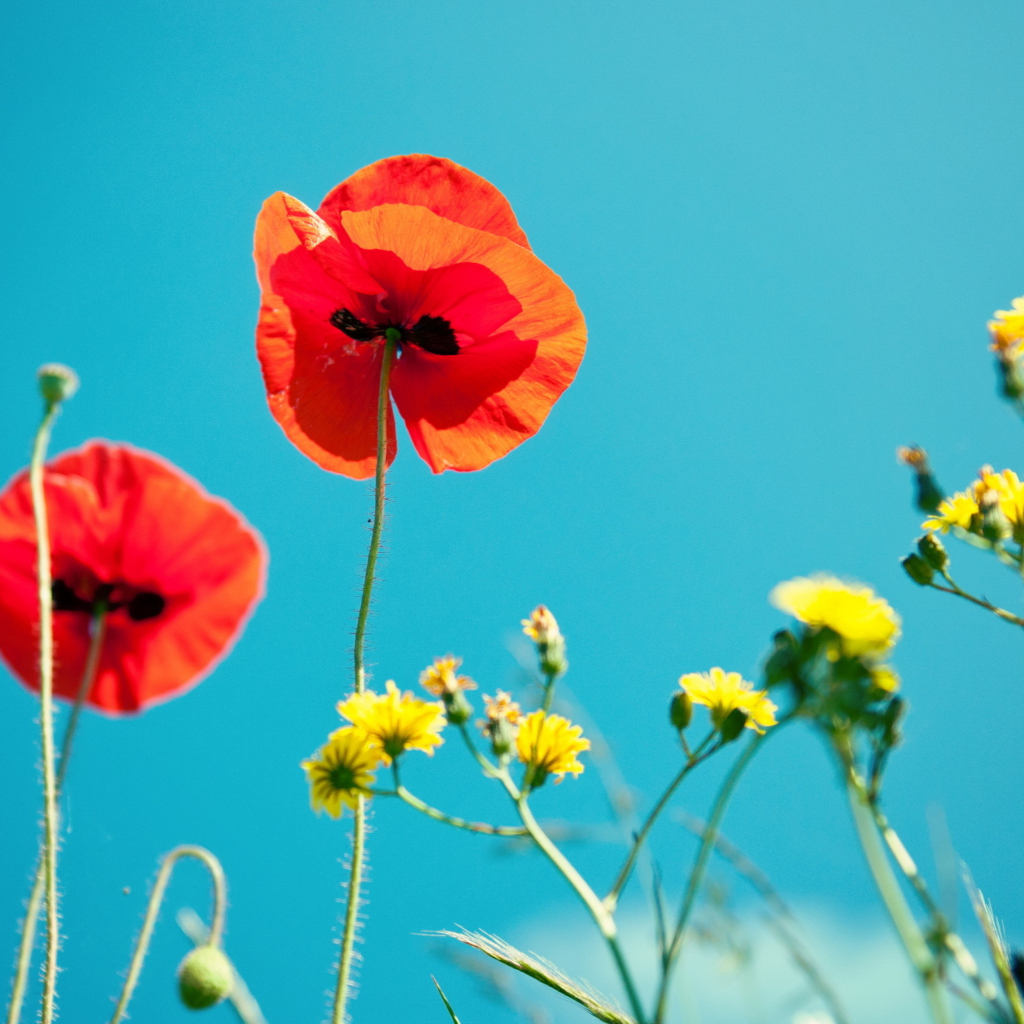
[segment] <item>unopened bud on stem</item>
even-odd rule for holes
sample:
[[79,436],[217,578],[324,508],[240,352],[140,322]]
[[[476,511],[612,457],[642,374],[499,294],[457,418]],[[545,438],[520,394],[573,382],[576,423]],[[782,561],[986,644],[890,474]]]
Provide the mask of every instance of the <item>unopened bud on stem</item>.
[[692,718],[693,710],[693,703],[686,691],[680,690],[673,695],[670,705],[669,716],[672,725],[681,732],[687,728]]
[[931,584],[934,578],[934,568],[919,555],[913,553],[903,558],[901,563],[908,576],[916,583],[922,586],[927,586]]
[[935,513],[945,496],[931,472],[926,451],[917,445],[897,448],[897,457],[899,461],[911,468],[915,474],[915,504],[921,512]]

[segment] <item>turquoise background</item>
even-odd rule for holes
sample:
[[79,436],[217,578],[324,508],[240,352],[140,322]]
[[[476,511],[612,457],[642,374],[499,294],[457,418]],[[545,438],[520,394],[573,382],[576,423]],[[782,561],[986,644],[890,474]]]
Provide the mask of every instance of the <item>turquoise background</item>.
[[[603,731],[641,801],[655,796],[679,760],[663,714],[677,676],[719,664],[755,677],[771,633],[785,621],[765,600],[776,581],[820,569],[868,580],[904,614],[898,659],[913,712],[889,777],[887,810],[932,878],[925,807],[944,807],[954,843],[1017,941],[1024,942],[1021,698],[1024,671],[1019,630],[908,582],[897,563],[919,530],[897,444],[926,444],[947,489],[964,487],[984,461],[1021,470],[1021,425],[996,397],[984,321],[1024,290],[1024,81],[1019,73],[1024,10],[1012,0],[617,2],[166,2],[39,2],[8,8],[2,51],[5,227],[0,477],[22,468],[39,412],[32,374],[48,359],[74,365],[84,384],[56,429],[54,451],[100,435],[158,451],[237,506],[265,536],[272,558],[268,596],[233,655],[192,694],[133,720],[85,719],[70,776],[64,867],[63,1020],[106,1019],[159,855],[181,841],[206,844],[222,858],[231,882],[228,948],[273,1022],[321,1020],[329,991],[348,827],[311,814],[299,764],[337,723],[333,705],[344,694],[370,498],[367,486],[324,473],[290,446],[267,412],[252,341],[258,298],[250,255],[253,222],[263,198],[281,188],[313,205],[352,171],[384,155],[424,151],[453,158],[493,181],[510,199],[538,254],[576,290],[591,336],[580,375],[538,436],[484,472],[433,477],[403,436],[391,481],[387,548],[372,626],[373,679],[411,687],[432,657],[453,650],[485,690],[522,685],[517,622],[542,600],[556,612],[569,640],[571,691]],[[371,840],[372,875],[356,1021],[446,1020],[428,975],[438,975],[466,1023],[513,1019],[432,950],[422,932],[461,923],[517,940],[544,919],[571,934],[584,917],[550,865],[377,801]],[[726,829],[793,900],[838,920],[875,921],[876,903],[829,760],[813,734],[792,728],[769,745],[740,790]],[[34,855],[39,798],[34,698],[9,679],[0,684],[0,930],[11,946]],[[170,911],[187,902],[206,913],[206,882],[189,866],[175,882],[132,1013],[150,1024],[191,1019],[173,1000],[173,968],[187,947]],[[409,786],[455,813],[506,821],[510,813],[452,742],[433,759],[409,756]],[[597,822],[607,816],[595,770],[537,796],[539,816]],[[978,553],[954,552],[962,581],[1019,610],[1019,585]],[[678,891],[693,843],[668,820],[655,838],[669,890]],[[598,886],[610,879],[621,850],[599,841],[571,848]],[[713,765],[682,791],[681,806],[703,815],[720,771]],[[791,1010],[770,1007],[761,1020],[788,1021]],[[590,980],[613,989],[600,960]]]

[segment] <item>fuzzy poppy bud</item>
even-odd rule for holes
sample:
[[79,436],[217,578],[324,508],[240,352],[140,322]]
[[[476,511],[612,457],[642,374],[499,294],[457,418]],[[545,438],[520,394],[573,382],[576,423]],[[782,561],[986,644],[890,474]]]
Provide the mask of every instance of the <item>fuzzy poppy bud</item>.
[[221,949],[211,945],[194,948],[182,961],[178,970],[179,995],[184,1005],[191,1009],[205,1009],[217,1004],[229,995],[233,986],[233,972],[230,962]]
[[450,724],[457,726],[465,724],[470,718],[473,710],[461,689],[451,693],[444,693],[443,698],[446,715]]
[[683,689],[673,695],[670,703],[669,716],[672,725],[681,732],[687,728],[692,718],[693,706],[691,698]]
[[719,731],[723,743],[729,743],[735,741],[741,734],[748,720],[748,716],[741,708],[734,708],[725,718],[719,727]]
[[79,379],[75,371],[65,365],[56,363],[42,365],[37,372],[37,376],[39,391],[46,402],[51,405],[58,404],[71,398],[79,388]]
[[926,534],[917,540],[917,549],[922,558],[935,570],[941,572],[947,567],[949,560],[946,550],[940,540],[932,534]]
[[927,586],[932,583],[934,576],[934,568],[918,554],[910,554],[901,560],[901,564],[909,577],[916,583],[922,586]]

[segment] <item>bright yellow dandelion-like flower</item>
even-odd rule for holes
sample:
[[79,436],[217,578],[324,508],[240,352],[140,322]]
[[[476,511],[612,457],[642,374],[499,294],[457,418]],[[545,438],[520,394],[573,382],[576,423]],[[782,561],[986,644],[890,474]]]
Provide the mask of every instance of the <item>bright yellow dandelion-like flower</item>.
[[971,491],[958,492],[942,501],[934,514],[924,521],[921,528],[933,533],[937,531],[947,533],[954,527],[969,530],[974,516],[979,515],[980,509],[972,489]]
[[557,782],[567,773],[577,776],[585,769],[576,756],[581,752],[590,748],[590,741],[582,736],[582,726],[572,725],[565,717],[536,710],[523,718],[516,738],[516,750],[520,760],[534,769],[532,784],[537,787],[551,774],[558,776]]
[[353,694],[337,705],[337,711],[357,728],[380,743],[382,760],[386,765],[406,750],[420,750],[432,756],[433,748],[443,743],[440,732],[447,723],[440,704],[421,700],[410,693],[401,693],[393,681],[387,681],[385,694],[377,694],[371,691]]
[[857,583],[846,583],[832,575],[819,574],[808,578],[798,578],[778,584],[771,593],[770,600],[774,605],[812,628],[830,628],[842,638],[844,653],[854,656],[882,654],[893,646],[900,636],[901,619],[885,600],[877,596],[871,588]]
[[991,466],[984,466],[979,472],[979,476],[966,491],[956,493],[942,502],[934,515],[930,517],[922,524],[924,529],[930,532],[940,531],[944,533],[955,527],[967,530],[971,529],[972,521],[981,511],[981,499],[989,492],[994,492],[998,500],[999,508],[1016,533],[1024,529],[1024,484],[1015,472],[1009,469],[996,473]]
[[1024,343],[1024,296],[1012,300],[1012,310],[1000,310],[995,312],[993,320],[989,322],[988,326],[992,339],[991,349],[1001,358],[1013,359],[1022,354],[1022,343]]
[[437,698],[445,694],[452,695],[459,691],[476,689],[477,685],[470,677],[456,674],[462,663],[462,659],[448,655],[442,658],[435,658],[432,666],[428,666],[420,675],[419,679],[421,686]]
[[777,724],[775,714],[777,707],[768,697],[766,692],[757,690],[737,672],[726,672],[719,667],[713,667],[709,672],[685,674],[679,679],[679,685],[695,704],[700,704],[709,708],[714,726],[719,729],[733,710],[740,709],[747,717],[745,727],[761,734],[766,728]]
[[554,616],[546,606],[540,604],[531,614],[530,619],[522,619],[523,632],[537,644],[548,644],[561,637],[557,621]]
[[355,810],[359,795],[366,797],[372,796],[371,788],[375,780],[374,772],[381,760],[383,752],[376,739],[353,727],[349,726],[336,730],[322,749],[313,757],[302,762],[311,788],[311,805],[315,811],[325,810],[332,818],[340,818],[343,804]]

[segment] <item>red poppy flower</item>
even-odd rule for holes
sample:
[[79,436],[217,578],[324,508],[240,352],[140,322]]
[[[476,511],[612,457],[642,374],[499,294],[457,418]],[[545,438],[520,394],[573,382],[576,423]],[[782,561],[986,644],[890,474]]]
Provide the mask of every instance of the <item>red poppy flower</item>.
[[[95,440],[48,463],[44,477],[52,552],[56,694],[73,700],[79,690],[90,641],[90,623],[95,602],[103,600],[108,608],[107,629],[97,674],[86,702],[108,713],[136,712],[177,695],[196,684],[230,648],[263,591],[266,557],[261,538],[225,501],[211,497],[183,472],[153,455],[125,446]],[[27,472],[19,473],[0,494],[0,654],[16,677],[32,690],[38,690],[38,608],[35,533]]]
[[[385,329],[398,328],[402,334],[389,388],[418,452],[434,471],[482,469],[537,432],[554,403],[574,378],[585,348],[585,323],[570,288],[532,253],[507,201],[490,183],[447,159],[416,155],[384,159],[360,171],[330,192],[316,212],[280,191],[266,201],[256,224],[255,256],[262,295],[256,342],[272,413],[293,443],[321,467],[359,480],[373,475],[376,463],[376,416]],[[396,450],[394,419],[389,402],[387,460],[390,465]]]

